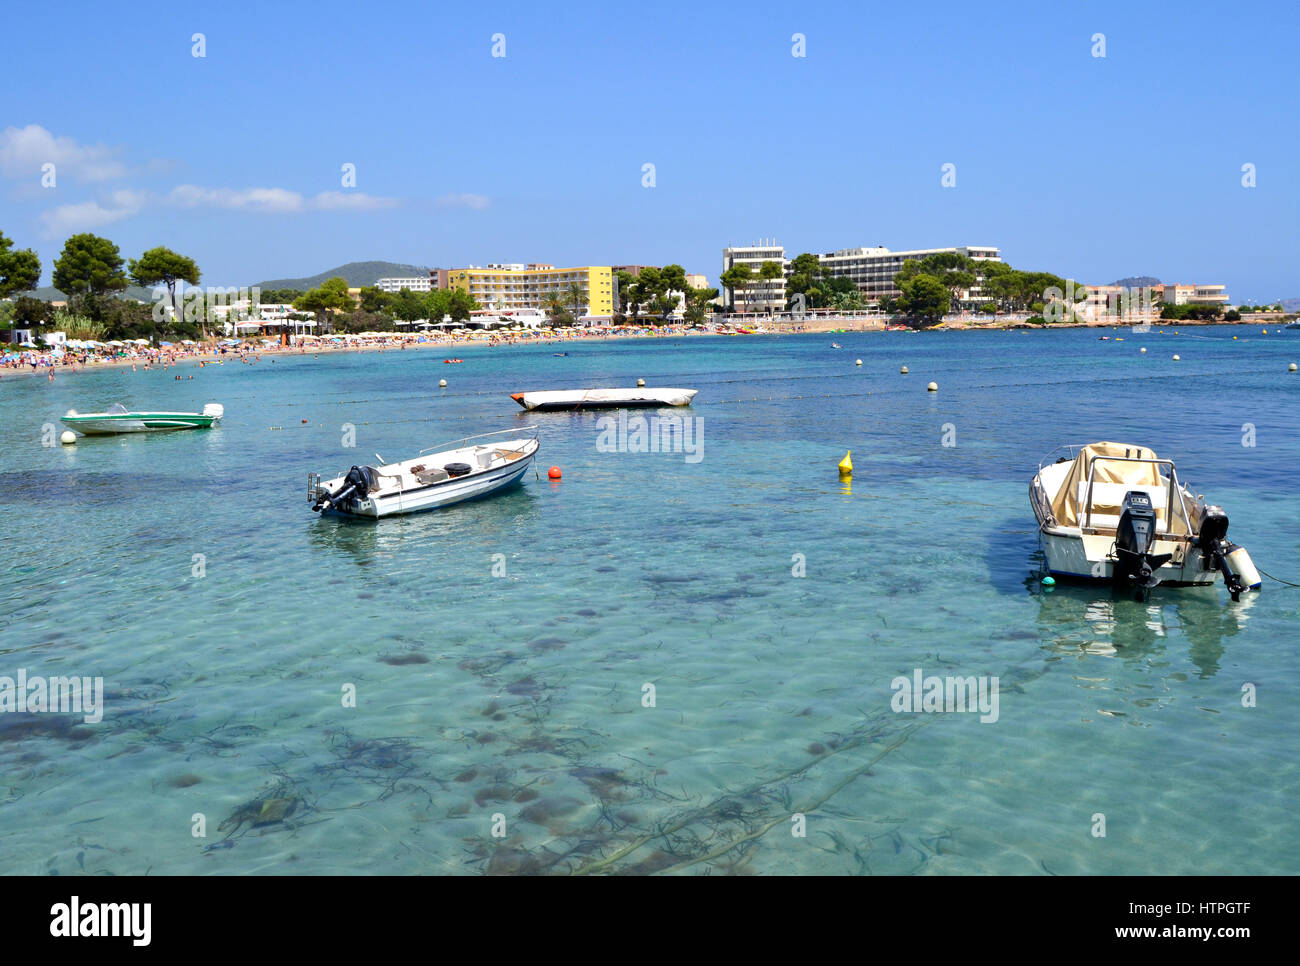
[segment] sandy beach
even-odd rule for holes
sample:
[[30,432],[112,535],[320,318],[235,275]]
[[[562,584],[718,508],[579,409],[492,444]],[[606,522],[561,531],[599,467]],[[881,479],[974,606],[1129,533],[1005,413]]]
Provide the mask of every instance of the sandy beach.
[[[829,334],[840,332],[877,332],[903,328],[896,319],[829,317],[798,320],[759,317],[749,320],[737,315],[729,328],[697,328],[678,324],[661,326],[621,326],[616,328],[539,330],[529,333],[479,333],[445,336],[384,333],[297,338],[288,346],[266,337],[226,346],[216,339],[192,346],[149,347],[128,345],[113,353],[68,351],[57,357],[47,350],[30,350],[0,362],[0,382],[22,377],[56,378],[93,371],[130,368],[149,371],[186,365],[209,366],[236,362],[255,365],[264,356],[436,350],[525,345],[557,345],[574,342],[718,336]],[[946,320],[922,331],[983,331],[1039,327],[1018,316],[993,318],[979,316]],[[1223,323],[1189,320],[1157,321],[1117,324],[1114,320],[1051,324],[1049,328],[1120,329],[1138,324],[1171,330]],[[1281,317],[1244,318],[1240,324],[1284,325]]]

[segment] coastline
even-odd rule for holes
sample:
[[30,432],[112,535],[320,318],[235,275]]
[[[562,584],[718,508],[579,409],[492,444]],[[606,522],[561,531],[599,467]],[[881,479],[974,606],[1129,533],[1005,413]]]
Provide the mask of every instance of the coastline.
[[1174,331],[1184,328],[1228,325],[1285,327],[1285,319],[1244,319],[1238,322],[1187,320],[1116,324],[1113,320],[1029,325],[1021,318],[983,322],[972,319],[944,321],[926,328],[888,329],[885,321],[878,319],[846,318],[821,318],[797,321],[780,319],[741,320],[732,324],[760,326],[762,330],[738,332],[697,329],[679,325],[606,329],[596,332],[580,329],[543,330],[528,337],[477,334],[447,338],[381,333],[363,336],[340,336],[342,343],[323,337],[286,346],[245,344],[219,351],[219,342],[210,342],[189,351],[141,347],[124,356],[104,357],[89,356],[84,363],[80,360],[52,362],[49,353],[41,354],[35,367],[26,361],[17,366],[0,366],[0,385],[13,378],[48,378],[51,368],[59,376],[75,376],[90,372],[130,368],[147,370],[175,368],[184,365],[223,365],[230,361],[253,365],[264,356],[278,356],[397,352],[416,350],[535,345],[552,346],[577,342],[719,336],[739,337],[808,335],[897,331],[926,332],[952,332],[1077,329],[1132,329],[1138,326]]

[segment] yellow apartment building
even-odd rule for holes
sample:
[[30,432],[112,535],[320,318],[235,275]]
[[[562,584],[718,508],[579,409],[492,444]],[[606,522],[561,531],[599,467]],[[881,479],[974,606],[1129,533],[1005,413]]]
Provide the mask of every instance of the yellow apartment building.
[[524,309],[540,309],[546,296],[552,292],[563,292],[573,281],[581,285],[588,298],[586,314],[593,316],[611,316],[614,309],[613,275],[610,266],[593,266],[561,268],[543,264],[490,264],[486,266],[448,270],[447,288],[466,290],[484,308],[503,310]]

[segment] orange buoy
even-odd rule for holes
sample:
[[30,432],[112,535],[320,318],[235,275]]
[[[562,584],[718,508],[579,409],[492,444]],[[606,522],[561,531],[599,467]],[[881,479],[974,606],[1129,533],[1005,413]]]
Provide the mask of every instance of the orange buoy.
[[551,466],[548,471],[548,477],[553,480],[557,480],[561,479],[562,475],[560,468],[557,466]]

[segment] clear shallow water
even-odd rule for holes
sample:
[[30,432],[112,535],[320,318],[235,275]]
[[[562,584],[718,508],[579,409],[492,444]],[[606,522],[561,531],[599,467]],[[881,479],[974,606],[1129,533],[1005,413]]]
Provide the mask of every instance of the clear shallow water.
[[[1298,873],[1295,631],[1300,592],[1274,583],[1237,605],[1216,590],[1161,590],[1145,606],[1084,587],[1038,588],[1036,531],[1026,489],[1040,458],[1059,444],[1111,438],[1150,445],[1231,515],[1231,533],[1268,572],[1300,578],[1300,530],[1294,500],[1300,445],[1294,426],[1300,334],[1227,327],[1174,333],[1021,332],[664,340],[577,345],[559,359],[546,347],[462,350],[464,365],[446,366],[437,350],[313,358],[0,382],[0,675],[102,675],[107,695],[104,720],[0,714],[0,872],[29,874],[460,873],[573,870],[785,873]],[[541,426],[540,476],[495,499],[380,523],[316,518],[305,503],[305,476],[532,421]],[[691,413],[703,426],[703,455],[597,452],[596,414],[523,416],[506,394],[522,389],[635,383],[698,387]],[[187,410],[220,400],[228,416],[214,432],[82,440],[76,447],[41,447],[41,424],[112,403]],[[919,667],[927,674],[1000,677],[999,716],[892,713],[890,681]],[[848,448],[857,472],[846,488],[834,468]],[[1258,686],[1258,707],[1242,708],[1244,683]],[[792,813],[806,814],[807,837],[791,836]],[[342,707],[342,685],[356,685],[357,708]],[[1106,814],[1106,838],[1090,835],[1096,812]],[[1242,447],[1243,423],[1254,424],[1257,446]],[[206,816],[206,838],[191,836],[195,813]],[[642,707],[644,684],[655,684],[656,707]],[[356,426],[356,448],[342,447],[346,422]]]

